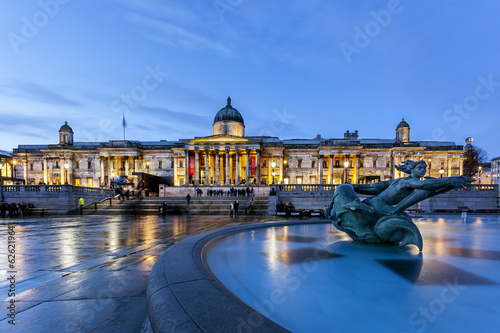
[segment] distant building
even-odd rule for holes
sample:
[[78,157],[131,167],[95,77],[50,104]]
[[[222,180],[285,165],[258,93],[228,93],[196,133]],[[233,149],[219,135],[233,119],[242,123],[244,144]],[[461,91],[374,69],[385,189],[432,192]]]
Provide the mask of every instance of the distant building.
[[12,154],[6,151],[0,150],[0,185],[10,185],[14,184],[13,165]]
[[394,167],[406,160],[425,160],[429,166],[428,177],[461,176],[463,168],[463,147],[452,142],[420,141],[410,141],[410,125],[404,119],[397,125],[394,139],[359,139],[358,131],[345,133],[343,138],[323,138],[320,134],[312,139],[297,139],[285,140],[268,136],[246,136],[244,120],[240,112],[231,105],[231,99],[227,98],[227,105],[216,113],[213,124],[213,135],[175,141],[156,141],[112,140],[105,142],[73,142],[73,129],[66,123],[59,129],[59,143],[46,145],[21,145],[14,149],[12,158],[18,162],[16,172],[17,178],[25,180],[27,184],[61,184],[67,182],[74,185],[94,187],[101,186],[109,187],[112,178],[125,176],[132,179],[138,172],[168,178],[173,186],[192,185],[223,185],[246,184],[264,185],[277,184],[313,184],[370,183],[404,176]]

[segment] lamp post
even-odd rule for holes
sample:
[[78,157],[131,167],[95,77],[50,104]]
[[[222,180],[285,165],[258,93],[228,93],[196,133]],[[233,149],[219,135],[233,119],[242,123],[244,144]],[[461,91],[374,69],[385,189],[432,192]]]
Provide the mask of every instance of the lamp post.
[[429,176],[427,177],[431,177],[431,164],[432,160],[430,159],[428,159],[428,168]]
[[444,170],[442,169],[439,170],[440,176],[440,178],[442,178],[444,173]]
[[276,167],[276,163],[274,160],[272,163],[271,161],[272,175],[272,184],[274,184],[275,175],[274,168]]
[[478,171],[478,180],[479,184],[481,184],[481,180],[482,168],[483,167],[479,166]]
[[345,182],[346,184],[349,183],[349,162],[347,161],[344,162],[345,172]]
[[68,185],[68,173],[69,163],[67,162],[64,163],[65,173],[65,185]]

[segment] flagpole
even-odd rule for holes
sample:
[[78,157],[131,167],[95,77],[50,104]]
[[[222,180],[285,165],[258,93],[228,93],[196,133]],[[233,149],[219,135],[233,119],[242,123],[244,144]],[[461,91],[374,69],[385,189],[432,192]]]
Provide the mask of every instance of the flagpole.
[[125,129],[126,125],[125,116],[123,112],[123,119],[122,123],[123,129],[123,136],[125,142]]

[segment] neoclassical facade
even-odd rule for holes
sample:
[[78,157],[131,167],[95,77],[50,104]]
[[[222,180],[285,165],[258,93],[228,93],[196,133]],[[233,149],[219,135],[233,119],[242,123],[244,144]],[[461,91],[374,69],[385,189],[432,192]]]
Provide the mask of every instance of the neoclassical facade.
[[175,186],[192,185],[196,186],[250,184],[266,186],[273,184],[315,184],[368,183],[404,176],[394,167],[406,160],[425,160],[430,167],[427,176],[436,177],[461,175],[463,168],[463,147],[452,142],[420,141],[410,141],[410,125],[404,119],[397,125],[394,139],[359,139],[358,131],[345,133],[343,138],[323,138],[319,135],[312,139],[302,139],[282,140],[277,137],[263,136],[246,136],[244,120],[240,112],[231,105],[230,97],[226,105],[216,113],[213,124],[213,135],[175,141],[153,141],[111,140],[107,142],[73,142],[73,129],[66,123],[59,129],[59,144],[45,145],[21,145],[13,150],[12,158],[16,161],[16,179],[27,184],[68,184],[93,187],[109,187],[114,177],[123,176],[133,180],[140,173],[162,178],[162,182]]

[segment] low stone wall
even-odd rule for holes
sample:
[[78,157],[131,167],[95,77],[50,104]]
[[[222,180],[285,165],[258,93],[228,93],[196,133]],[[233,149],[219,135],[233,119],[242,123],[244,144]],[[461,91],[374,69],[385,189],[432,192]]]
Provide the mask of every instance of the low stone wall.
[[[471,210],[478,210],[499,209],[499,185],[472,185],[470,188],[453,190],[425,200],[409,208],[412,209],[418,209],[426,212],[458,210],[461,207],[467,207]],[[296,209],[315,210],[322,210],[329,204],[335,191],[336,185],[277,185],[270,188],[271,193],[268,213],[273,216],[276,212],[276,205],[279,200],[288,203],[292,202]],[[363,200],[367,196],[359,195],[359,199]]]
[[[190,193],[191,197],[196,196],[196,189],[200,188],[203,192],[203,196],[206,196],[208,190],[217,190],[222,189],[225,193],[232,188],[238,190],[247,188],[247,186],[200,186],[197,187],[193,186],[168,186],[160,183],[159,188],[159,197],[183,197]],[[270,187],[266,186],[250,186],[254,191],[254,196],[261,197],[265,197],[269,196]]]
[[103,199],[115,195],[113,190],[97,188],[66,185],[5,185],[0,187],[0,201],[9,202],[14,202],[18,203],[22,201],[26,203],[32,203],[35,207],[42,208],[47,208],[49,214],[65,214],[78,209],[79,198],[83,197],[86,204],[99,201]]

